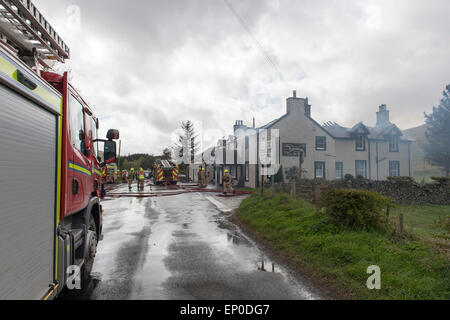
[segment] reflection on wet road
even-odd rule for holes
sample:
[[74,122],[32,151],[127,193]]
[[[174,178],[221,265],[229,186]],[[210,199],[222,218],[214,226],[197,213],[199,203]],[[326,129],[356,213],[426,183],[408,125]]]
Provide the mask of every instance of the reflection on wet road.
[[[104,210],[104,219],[103,240],[99,244],[90,284],[83,292],[66,292],[62,298],[77,299],[318,299],[318,295],[300,279],[294,277],[287,270],[271,261],[230,223],[224,216],[210,201],[206,200],[208,194],[196,193],[189,193],[174,196],[154,198],[121,198],[106,200],[102,203]],[[125,187],[121,187],[120,191],[126,191]]]

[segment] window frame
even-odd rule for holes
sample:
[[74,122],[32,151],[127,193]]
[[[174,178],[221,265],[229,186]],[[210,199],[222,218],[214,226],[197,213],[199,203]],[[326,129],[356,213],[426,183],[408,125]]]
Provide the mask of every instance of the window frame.
[[233,165],[231,166],[230,167],[229,172],[233,179],[236,180],[237,178],[237,166]]
[[[357,136],[356,134],[355,145],[355,150],[358,151],[366,151],[366,136],[363,134],[358,134]],[[358,147],[359,139],[362,138],[362,147]]]
[[[396,160],[391,160],[393,161],[389,161],[389,177],[399,177],[400,175],[400,161]],[[394,164],[398,165],[397,166],[397,170],[396,174],[398,175],[392,175],[393,169],[392,169]]]
[[[314,178],[317,179],[326,179],[326,165],[324,161],[315,161],[314,164]],[[319,177],[317,176],[317,172],[318,166],[319,164],[323,166],[322,173],[323,177]]]
[[[94,157],[97,158],[99,153],[98,152],[98,141],[98,137],[97,120],[92,116],[85,112],[84,114],[85,118],[85,136],[89,139],[91,139],[89,132],[87,129],[92,129],[92,141],[91,142],[93,150],[91,151],[94,153]],[[91,123],[86,122],[86,120]]]
[[[393,152],[399,152],[399,137],[397,136],[390,136],[389,139],[389,152],[395,153]],[[394,148],[393,146],[394,144]]]
[[[335,163],[336,179],[343,179],[344,177],[344,169],[343,162],[338,161]],[[338,169],[338,163],[341,166],[340,171],[341,175],[339,176],[337,175]]]
[[[355,177],[359,176],[360,175],[364,177],[366,180],[367,178],[367,160],[355,160]],[[358,163],[364,163],[364,175],[359,174],[358,171]]]
[[[85,154],[86,144],[86,127],[85,118],[86,116],[84,108],[83,103],[80,102],[75,94],[71,92],[69,92],[70,97],[69,100],[69,113],[70,131],[71,135],[70,138],[72,147],[76,148],[78,150],[82,153]],[[72,101],[74,100],[78,103],[81,108],[81,114],[83,130],[83,140],[80,141],[80,145],[79,147],[75,145],[74,144],[73,137],[73,133],[74,127],[72,121],[73,112]],[[84,141],[84,150],[82,150],[81,145]]]
[[[327,147],[326,138],[326,136],[316,136],[315,139],[315,150],[318,151],[326,151]],[[322,138],[323,138],[323,147],[319,147],[318,145],[318,141]]]
[[[316,136],[316,143],[315,148],[316,146],[316,151],[327,151],[327,137],[325,136]],[[319,147],[319,143],[320,139],[324,139],[322,140],[323,144],[323,147]]]

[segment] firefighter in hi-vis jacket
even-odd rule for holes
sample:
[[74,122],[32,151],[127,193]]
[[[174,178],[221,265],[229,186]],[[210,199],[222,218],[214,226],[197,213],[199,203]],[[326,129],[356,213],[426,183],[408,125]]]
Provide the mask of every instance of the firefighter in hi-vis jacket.
[[201,177],[200,184],[201,182],[201,187],[204,188],[206,187],[206,175],[205,168],[200,169],[202,170],[201,173]]
[[202,168],[200,167],[197,174],[198,174],[198,183],[199,187],[202,187]]
[[102,179],[103,183],[106,183],[107,181],[107,167],[104,167],[102,173]]
[[138,174],[138,190],[144,190],[144,186],[145,176],[144,172],[142,168],[140,168]]
[[128,176],[128,186],[130,190],[132,189],[132,185],[134,178],[135,175],[134,168],[131,168],[129,173]]
[[223,178],[224,188],[224,193],[234,193],[234,190],[232,186],[233,180],[233,179],[228,170],[225,170],[225,173]]

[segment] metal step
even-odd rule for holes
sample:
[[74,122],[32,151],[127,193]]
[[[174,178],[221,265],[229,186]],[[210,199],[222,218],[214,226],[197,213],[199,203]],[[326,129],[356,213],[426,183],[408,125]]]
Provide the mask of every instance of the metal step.
[[74,248],[75,250],[79,248],[82,244],[83,246],[84,238],[84,230],[82,229],[72,229],[71,232],[74,238]]

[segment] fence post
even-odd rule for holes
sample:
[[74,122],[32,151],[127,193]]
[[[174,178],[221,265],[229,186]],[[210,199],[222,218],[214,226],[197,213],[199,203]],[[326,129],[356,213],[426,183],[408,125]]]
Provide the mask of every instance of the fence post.
[[264,197],[264,175],[261,175],[261,188],[260,193],[261,191],[261,197]]
[[400,213],[399,216],[398,220],[397,233],[397,237],[400,238],[403,236],[403,226],[404,218],[403,213]]
[[390,213],[390,206],[388,205],[387,207],[386,214],[389,219]]
[[291,186],[291,198],[294,199],[296,198],[296,186],[295,179],[292,179]]
[[272,201],[274,198],[274,175],[272,175],[271,178],[271,185],[272,197]]
[[314,185],[314,202],[317,209],[318,210],[320,211],[321,201],[321,187],[318,185]]

